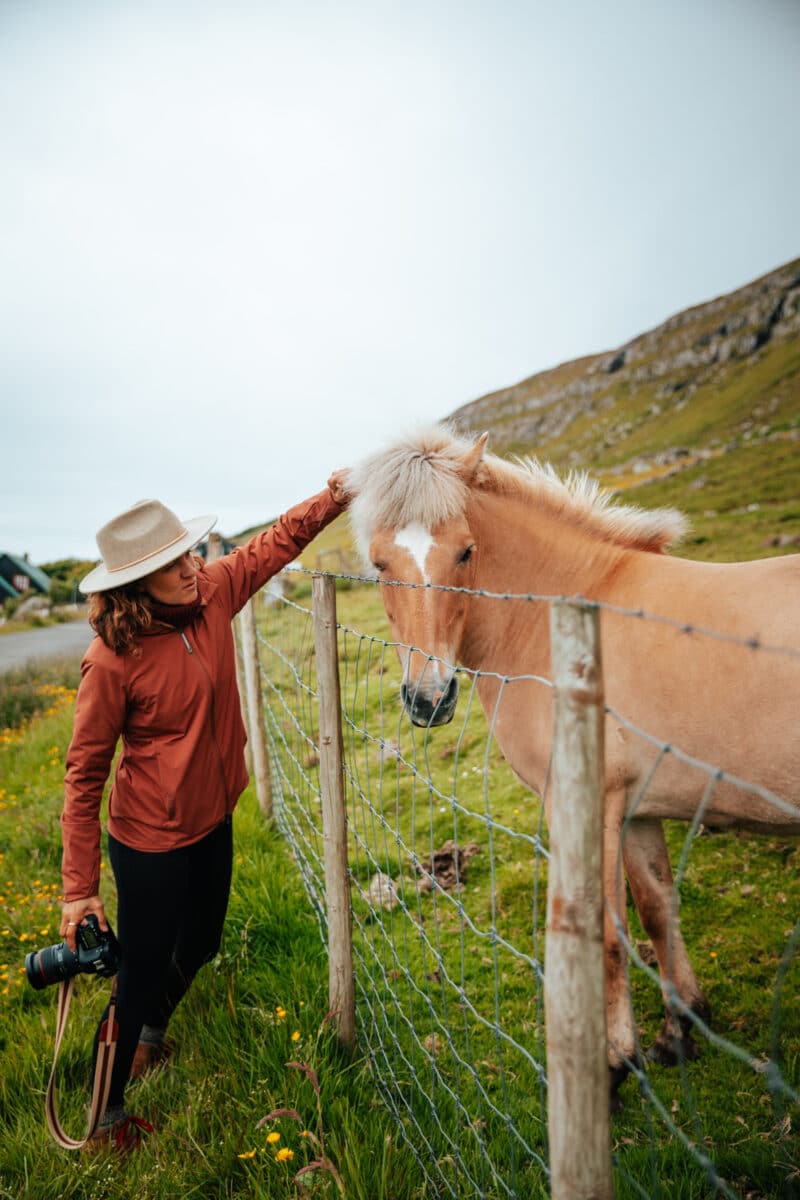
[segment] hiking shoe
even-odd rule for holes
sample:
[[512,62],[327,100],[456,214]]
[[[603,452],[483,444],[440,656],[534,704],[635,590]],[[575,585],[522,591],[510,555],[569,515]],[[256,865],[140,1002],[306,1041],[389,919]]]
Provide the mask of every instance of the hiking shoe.
[[139,1041],[134,1056],[129,1076],[131,1080],[138,1079],[161,1065],[165,1064],[172,1055],[173,1051],[172,1045],[166,1042],[158,1043],[151,1043]]
[[83,1146],[84,1152],[95,1153],[110,1151],[121,1154],[127,1154],[139,1147],[142,1140],[142,1134],[153,1132],[154,1126],[142,1118],[128,1115],[118,1120],[98,1127]]

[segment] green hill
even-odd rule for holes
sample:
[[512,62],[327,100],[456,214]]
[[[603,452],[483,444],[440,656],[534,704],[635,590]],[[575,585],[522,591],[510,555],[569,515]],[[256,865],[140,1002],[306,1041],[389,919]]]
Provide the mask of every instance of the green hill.
[[613,489],[636,489],[635,501],[645,506],[674,505],[690,515],[694,531],[681,553],[722,560],[800,550],[800,258],[734,292],[680,313],[610,352],[568,362],[476,400],[456,410],[449,419],[463,432],[491,431],[490,448],[504,456],[535,454],[562,469],[582,467]]
[[[724,561],[800,551],[800,262],[799,258],[736,291],[674,315],[660,325],[613,350],[567,362],[461,406],[446,418],[462,432],[476,435],[489,429],[491,451],[504,457],[534,455],[564,470],[583,468],[612,490],[636,491],[627,498],[645,507],[674,506],[690,516],[693,531],[678,552],[686,556]],[[338,519],[300,556],[304,567],[346,573],[359,570],[345,519]],[[239,544],[262,526],[255,526],[232,539]]]

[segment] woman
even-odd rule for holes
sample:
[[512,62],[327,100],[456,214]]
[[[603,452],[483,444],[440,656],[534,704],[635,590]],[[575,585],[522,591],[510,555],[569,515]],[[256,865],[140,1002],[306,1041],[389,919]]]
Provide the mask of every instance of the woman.
[[212,516],[183,522],[158,501],[143,501],[109,522],[96,535],[102,561],[79,585],[90,596],[89,621],[97,634],[83,660],[67,763],[63,816],[63,907],[60,933],[74,951],[76,926],[94,912],[103,930],[108,924],[100,894],[100,802],[117,744],[122,738],[122,749],[108,803],[108,845],[118,893],[117,934],[123,949],[117,989],[118,1041],[106,1111],[89,1144],[127,1149],[137,1144],[144,1123],[127,1114],[123,1103],[126,1083],[165,1059],[171,1051],[164,1037],[170,1018],[199,968],[217,954],[228,900],[232,865],[232,812],[248,780],[244,762],[245,735],[237,689],[231,619],[269,578],[291,561],[347,504],[342,471],[332,474],[326,490],[289,510],[271,527],[228,555],[206,564],[189,552],[216,523]]

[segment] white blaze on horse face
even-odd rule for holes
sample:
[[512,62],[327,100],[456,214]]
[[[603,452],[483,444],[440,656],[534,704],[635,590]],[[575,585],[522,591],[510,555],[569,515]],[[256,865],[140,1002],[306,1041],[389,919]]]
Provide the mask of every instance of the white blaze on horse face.
[[430,580],[426,567],[427,556],[435,543],[431,534],[422,524],[415,522],[395,532],[394,538],[396,545],[408,551],[418,566],[424,582],[429,584]]
[[[432,582],[427,564],[429,554],[436,544],[431,532],[417,521],[395,532],[394,537],[395,544],[409,553],[420,572],[424,584]],[[439,693],[446,690],[454,674],[454,667],[451,663],[452,657],[449,647],[444,655],[444,663],[437,658],[426,660],[414,684],[427,692]],[[419,650],[412,656],[405,647],[399,651],[405,681],[409,683],[409,676],[412,665],[411,658],[419,656]],[[425,600],[433,602],[436,594],[426,595]]]

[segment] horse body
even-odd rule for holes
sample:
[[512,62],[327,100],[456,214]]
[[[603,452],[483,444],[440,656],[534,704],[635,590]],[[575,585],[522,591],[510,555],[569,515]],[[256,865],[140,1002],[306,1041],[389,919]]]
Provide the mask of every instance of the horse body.
[[[553,724],[548,603],[465,594],[467,590],[545,596],[579,595],[612,607],[600,617],[606,705],[604,840],[605,931],[609,1050],[612,1086],[617,1087],[634,1055],[635,1038],[616,923],[626,927],[622,867],[658,960],[666,997],[670,983],[688,1008],[707,1017],[708,1008],[689,961],[675,914],[671,870],[660,820],[667,818],[799,835],[800,740],[797,736],[800,658],[754,649],[742,642],[756,638],[765,645],[800,648],[797,617],[800,592],[800,556],[731,565],[698,564],[659,553],[680,524],[678,515],[610,507],[580,480],[569,488],[538,467],[524,471],[483,455],[483,442],[469,447],[439,430],[353,473],[355,527],[383,579],[463,590],[385,587],[384,601],[403,664],[403,701],[416,724],[435,725],[451,719],[457,700],[456,663],[479,673],[478,696],[503,754],[522,781],[542,794],[550,757]],[[688,1019],[669,1010],[653,1053],[664,1062],[695,1053]],[[368,485],[391,462],[389,500],[382,506]],[[614,612],[614,607],[657,614],[667,621],[644,620]],[[716,630],[720,638],[685,631],[680,626]],[[727,777],[749,781],[743,788]]]

